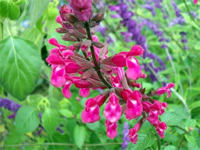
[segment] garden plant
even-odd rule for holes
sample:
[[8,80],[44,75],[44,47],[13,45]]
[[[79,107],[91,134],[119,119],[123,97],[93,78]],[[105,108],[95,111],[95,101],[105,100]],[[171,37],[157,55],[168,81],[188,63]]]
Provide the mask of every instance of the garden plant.
[[200,81],[199,76],[200,58],[200,5],[198,0],[115,0],[21,0],[0,0],[0,149],[11,150],[32,150],[101,149],[110,150],[114,149],[131,150],[200,150]]

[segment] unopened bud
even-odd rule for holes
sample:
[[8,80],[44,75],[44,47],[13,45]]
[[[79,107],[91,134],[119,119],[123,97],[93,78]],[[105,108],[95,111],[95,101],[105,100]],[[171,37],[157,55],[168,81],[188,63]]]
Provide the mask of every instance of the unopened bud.
[[94,22],[99,23],[103,20],[104,14],[103,13],[98,13],[100,14],[96,14],[92,19],[92,21],[96,21]]
[[68,20],[66,16],[67,14],[71,14],[72,12],[72,10],[68,7],[65,5],[64,4],[60,10],[60,15],[63,21],[67,21]]
[[67,14],[65,15],[67,19],[67,21],[68,21],[73,24],[74,24],[74,23],[79,21],[77,17],[75,15],[71,14]]
[[67,33],[67,30],[63,28],[58,28],[55,30],[59,33]]
[[81,50],[85,51],[89,50],[88,49],[91,45],[91,41],[89,40],[85,40],[87,41],[82,42],[81,47],[80,46]]
[[63,40],[68,41],[77,41],[77,39],[73,37],[71,37],[71,35],[67,33],[68,34],[66,34],[63,36],[62,37]]
[[104,46],[105,45],[99,42],[93,42],[93,45],[98,48],[103,48]]
[[90,27],[95,27],[97,25],[95,21],[91,21],[90,23]]
[[75,28],[78,29],[84,28],[84,24],[81,22],[75,22],[74,25]]

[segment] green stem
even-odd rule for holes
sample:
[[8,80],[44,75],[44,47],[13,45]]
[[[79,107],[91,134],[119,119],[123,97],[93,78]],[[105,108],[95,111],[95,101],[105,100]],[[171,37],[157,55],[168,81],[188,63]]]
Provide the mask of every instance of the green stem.
[[0,40],[3,40],[4,38],[4,25],[2,21],[0,24]]
[[161,141],[159,135],[156,133],[157,142],[158,150],[161,150]]
[[180,149],[182,144],[184,140],[184,135],[183,135],[181,140],[178,146],[177,150],[179,150]]
[[183,128],[179,126],[175,125],[173,125],[169,127],[174,127],[179,129],[183,131],[187,134],[189,132],[187,131]]
[[198,25],[194,19],[194,17],[193,17],[189,8],[186,2],[186,0],[183,0],[183,2],[190,16],[190,17],[194,23],[198,26]]
[[[97,73],[100,79],[109,89],[113,88],[111,84],[107,81],[106,80],[103,76],[100,70],[99,64],[98,63],[96,59],[94,48],[92,44],[91,45],[90,47],[91,51],[92,57],[95,67]],[[91,40],[92,43],[92,36],[90,30],[90,26],[89,22],[86,22],[85,25],[87,33],[88,39]]]
[[[13,147],[26,147],[39,146],[43,145],[48,146],[75,146],[75,144],[67,143],[35,143],[33,144],[18,144],[10,145],[0,146],[0,148]],[[86,147],[90,147],[103,146],[116,145],[120,145],[123,143],[104,143],[102,144],[85,144],[82,146]]]

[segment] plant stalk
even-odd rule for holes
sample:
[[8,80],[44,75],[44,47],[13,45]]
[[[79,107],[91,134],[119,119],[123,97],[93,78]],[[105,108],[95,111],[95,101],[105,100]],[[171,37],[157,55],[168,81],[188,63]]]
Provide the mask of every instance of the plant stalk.
[[[94,48],[92,44],[91,44],[90,48],[92,56],[93,61],[95,66],[96,71],[100,79],[109,89],[113,88],[111,84],[107,81],[106,80],[103,76],[100,70],[99,64],[98,63],[96,59]],[[90,30],[90,25],[88,21],[87,23],[86,21],[85,26],[87,33],[88,39],[91,40],[92,43],[92,36]]]

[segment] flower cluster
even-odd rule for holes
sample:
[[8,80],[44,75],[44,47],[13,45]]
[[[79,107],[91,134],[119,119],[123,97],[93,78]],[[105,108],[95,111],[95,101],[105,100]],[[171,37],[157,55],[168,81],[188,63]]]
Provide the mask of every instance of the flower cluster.
[[51,84],[57,87],[62,87],[63,95],[67,98],[71,97],[70,87],[73,83],[78,88],[80,88],[80,95],[85,97],[89,95],[89,91],[99,89],[104,90],[101,94],[93,98],[88,99],[85,104],[85,108],[82,112],[81,116],[83,123],[92,123],[100,120],[100,107],[104,107],[103,115],[106,118],[105,125],[107,129],[107,136],[112,139],[117,136],[117,123],[122,115],[124,114],[127,120],[133,120],[131,119],[141,118],[134,128],[129,130],[129,137],[132,143],[137,143],[137,134],[143,122],[147,120],[155,127],[159,135],[163,138],[166,128],[165,123],[159,121],[158,116],[163,114],[167,104],[159,102],[152,97],[166,93],[170,94],[170,90],[174,85],[172,83],[155,91],[145,93],[145,89],[137,80],[141,78],[146,78],[146,74],[142,73],[141,67],[137,58],[143,55],[144,51],[142,47],[138,45],[133,45],[129,52],[121,52],[112,56],[108,56],[108,51],[107,44],[99,42],[98,37],[94,35],[97,29],[99,24],[103,18],[103,14],[97,14],[92,17],[92,5],[90,1],[71,0],[70,5],[72,9],[69,8],[65,5],[61,8],[59,17],[57,18],[57,22],[63,26],[57,29],[58,32],[63,34],[62,38],[66,41],[74,41],[74,44],[67,46],[59,44],[57,40],[53,38],[48,42],[56,47],[51,50],[49,55],[46,61],[50,64],[52,69]]
[[[134,41],[144,49],[144,52],[143,57],[145,58],[149,58],[153,61],[147,65],[145,63],[144,66],[145,70],[150,72],[150,76],[149,76],[152,80],[153,81],[157,81],[157,77],[155,75],[151,70],[152,69],[155,73],[159,73],[158,72],[165,69],[165,65],[163,61],[157,56],[149,51],[148,45],[146,39],[142,34],[141,27],[146,23],[148,24],[146,25],[152,26],[152,22],[151,25],[148,23],[150,22],[146,22],[139,24],[131,17],[135,14],[133,12],[128,10],[128,6],[126,3],[122,2],[119,3],[119,4],[112,6],[109,7],[111,11],[115,11],[120,18],[122,18],[121,24],[122,22],[123,26],[127,27],[127,32],[123,32],[121,33],[124,37],[125,35],[125,41],[127,42]],[[152,28],[156,30],[156,34],[163,40],[162,32],[160,32],[157,28],[155,29],[154,27]],[[157,67],[155,64],[155,61],[157,61],[161,67]],[[163,46],[167,46],[164,44],[163,44]],[[164,43],[165,39],[162,42]],[[151,56],[155,56],[156,57],[151,57]],[[152,68],[149,68],[150,67]]]
[[181,11],[180,10],[174,1],[171,2],[171,3],[173,7],[175,12],[176,18],[169,23],[169,26],[172,26],[176,24],[184,25],[185,24],[185,20],[181,14]]
[[156,8],[160,9],[163,14],[163,18],[166,19],[168,18],[168,16],[164,8],[162,2],[164,1],[162,0],[146,0],[144,6],[143,4],[143,8],[145,8],[151,12],[154,17],[156,14]]
[[14,113],[7,117],[10,119],[14,118],[15,117],[18,110],[21,106],[21,105],[14,102],[12,100],[0,98],[0,108],[4,108]]

